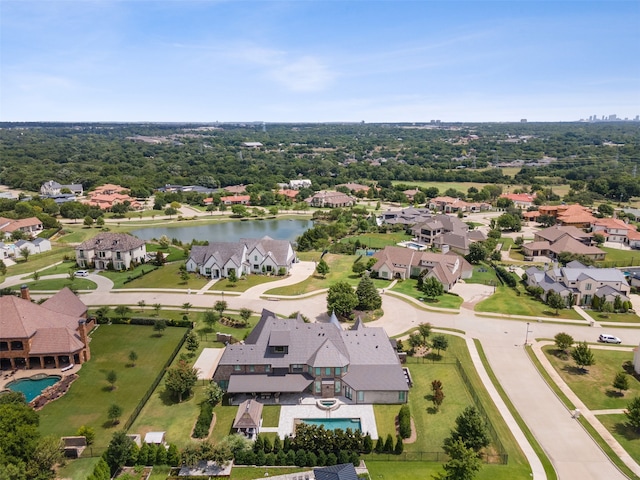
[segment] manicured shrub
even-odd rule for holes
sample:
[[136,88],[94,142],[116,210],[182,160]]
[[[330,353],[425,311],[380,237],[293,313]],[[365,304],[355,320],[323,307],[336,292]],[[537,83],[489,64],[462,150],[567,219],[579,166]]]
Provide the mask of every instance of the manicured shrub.
[[411,419],[410,410],[408,405],[403,405],[400,410],[398,417],[399,427],[399,433],[402,438],[409,438],[411,435]]
[[213,416],[213,406],[207,402],[202,402],[200,405],[200,413],[195,426],[193,434],[193,438],[204,438],[208,437],[211,423]]

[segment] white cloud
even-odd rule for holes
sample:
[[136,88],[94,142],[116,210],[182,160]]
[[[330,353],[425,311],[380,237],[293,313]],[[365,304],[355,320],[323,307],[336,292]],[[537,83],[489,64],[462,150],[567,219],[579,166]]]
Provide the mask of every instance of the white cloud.
[[323,90],[332,83],[336,76],[329,68],[317,59],[309,56],[304,56],[299,59],[272,66],[268,75],[287,89],[297,92],[314,92]]

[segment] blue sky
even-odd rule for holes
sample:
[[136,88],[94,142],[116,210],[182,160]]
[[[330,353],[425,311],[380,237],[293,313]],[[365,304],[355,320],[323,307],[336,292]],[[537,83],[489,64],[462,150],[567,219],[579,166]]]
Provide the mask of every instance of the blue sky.
[[640,0],[510,1],[339,1],[149,1],[0,0],[0,121],[223,121],[309,122],[348,121],[384,122],[446,120],[450,121],[566,121],[611,114],[632,118],[640,113]]

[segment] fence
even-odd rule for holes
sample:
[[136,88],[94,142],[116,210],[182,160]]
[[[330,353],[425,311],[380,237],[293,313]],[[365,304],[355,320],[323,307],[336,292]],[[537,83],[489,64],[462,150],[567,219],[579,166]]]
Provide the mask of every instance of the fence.
[[125,423],[123,427],[126,432],[129,429],[152,394],[160,382],[166,370],[171,364],[183,345],[191,329],[189,326],[185,332],[182,338],[164,364],[151,385],[145,394],[135,408]]
[[460,361],[456,359],[456,366],[461,377],[465,383],[468,391],[472,398],[476,407],[480,414],[484,419],[492,442],[498,453],[496,454],[487,455],[486,461],[491,458],[493,463],[508,464],[508,455],[503,445],[495,428],[491,422],[489,417],[469,378]]

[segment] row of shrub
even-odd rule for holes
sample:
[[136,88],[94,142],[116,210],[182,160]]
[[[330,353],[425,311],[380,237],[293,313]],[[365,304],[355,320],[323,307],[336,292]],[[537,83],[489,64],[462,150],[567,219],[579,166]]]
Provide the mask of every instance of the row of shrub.
[[236,319],[222,316],[219,320],[220,324],[230,327],[235,328],[245,328],[247,325],[247,321],[246,321],[242,319]]
[[[97,324],[124,324],[139,325],[154,326],[160,320],[156,318],[136,317],[131,318],[111,317],[104,317],[102,318],[96,318]],[[166,319],[165,322],[166,326],[171,327],[177,327],[188,328],[192,326],[193,322],[188,319]]]
[[357,452],[342,450],[337,453],[331,452],[327,454],[324,450],[311,451],[307,451],[303,449],[293,450],[286,452],[282,449],[276,453],[272,452],[266,453],[262,450],[255,452],[248,450],[244,450],[237,453],[235,459],[235,464],[263,466],[265,465],[274,466],[292,466],[305,467],[328,466],[347,463],[353,463],[355,467],[359,464],[360,458]]
[[93,471],[87,478],[87,480],[111,480],[111,475],[110,470],[108,465],[104,458],[100,458],[99,462],[95,466]]
[[503,283],[512,288],[515,288],[517,285],[517,280],[515,276],[511,273],[507,271],[504,267],[499,266],[495,266],[496,273],[498,277]]
[[403,405],[401,408],[398,416],[399,432],[401,438],[409,438],[411,435],[411,419],[410,410],[408,405]]
[[193,431],[192,438],[208,438],[210,426],[213,418],[213,405],[206,401],[200,404],[200,412]]

